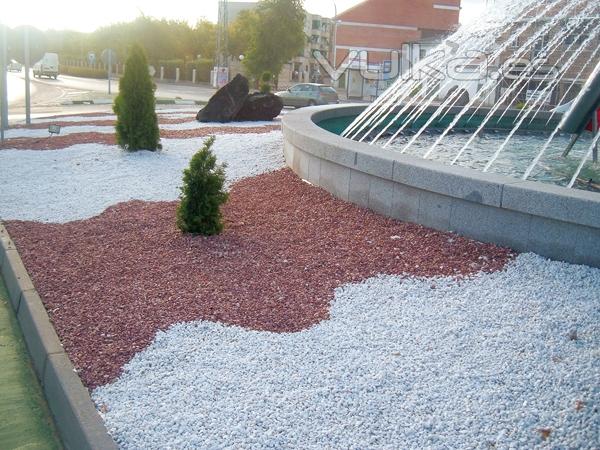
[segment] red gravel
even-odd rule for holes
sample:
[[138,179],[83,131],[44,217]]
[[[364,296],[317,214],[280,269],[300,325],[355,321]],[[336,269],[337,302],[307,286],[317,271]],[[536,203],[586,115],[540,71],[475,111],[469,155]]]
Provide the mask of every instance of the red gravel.
[[[24,124],[18,124],[11,126],[11,128],[18,129],[47,129],[51,125],[57,125],[61,127],[76,126],[114,126],[117,121],[110,119],[105,119],[103,120],[93,120],[82,122],[77,122],[65,120],[66,121],[41,122],[28,125]],[[162,117],[158,114],[158,120],[159,124],[176,124],[191,123],[196,121],[195,117],[193,116],[183,118],[174,118]]]
[[[41,138],[16,138],[6,139],[2,145],[0,145],[0,150],[5,149],[32,150],[50,150],[63,149],[77,144],[98,143],[96,144],[116,145],[116,140],[115,135],[107,133],[87,132],[89,133],[77,133]],[[170,139],[181,139],[202,137],[210,135],[233,134],[258,134],[267,133],[282,128],[278,125],[272,125],[268,126],[246,127],[223,126],[221,127],[206,127],[189,130],[160,130],[161,138]]]
[[59,224],[12,221],[7,226],[40,293],[65,347],[88,387],[102,385],[117,377],[123,365],[150,343],[156,332],[178,322],[202,319],[233,324],[253,329],[280,332],[301,330],[328,318],[329,305],[336,287],[381,273],[426,276],[471,274],[475,272],[501,270],[511,257],[510,250],[387,218],[334,198],[325,191],[302,182],[288,169],[237,182],[232,189],[229,203],[224,208],[226,230],[222,235],[209,238],[182,235],[175,226],[176,202],[127,202],[110,208],[101,215],[88,220]]
[[115,120],[90,120],[92,121],[81,122],[65,121],[45,122],[41,122],[28,125],[24,124],[18,124],[10,127],[16,129],[47,129],[51,125],[57,125],[61,127],[76,126],[115,126]]

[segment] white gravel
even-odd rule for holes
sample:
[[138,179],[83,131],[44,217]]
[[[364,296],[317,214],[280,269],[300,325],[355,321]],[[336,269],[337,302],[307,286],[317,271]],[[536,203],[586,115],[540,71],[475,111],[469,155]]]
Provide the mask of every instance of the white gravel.
[[167,124],[161,125],[160,129],[175,130],[191,130],[205,128],[228,127],[248,128],[272,126],[281,126],[281,120],[276,119],[272,121],[245,121],[237,122],[217,123],[213,122],[207,123],[202,123],[195,120],[193,121],[180,124]]
[[61,116],[46,118],[36,118],[32,119],[32,123],[43,123],[66,122],[75,122],[73,123],[82,122],[98,121],[109,120],[115,120],[117,115],[111,114],[105,114],[107,115],[89,116],[91,115],[85,116],[78,115],[74,116]]
[[[201,123],[194,120],[193,121],[177,124],[166,124],[160,125],[160,129],[169,130],[192,130],[206,128],[218,128],[227,127],[240,128],[263,127],[276,125],[281,125],[281,120],[267,121],[243,122],[219,123]],[[105,134],[115,134],[115,126],[72,125],[61,127],[60,135],[68,135],[72,134],[93,132]],[[48,138],[50,135],[47,129],[38,129],[17,128],[5,130],[5,139],[22,138]]]
[[[158,333],[150,347],[135,356],[115,383],[95,389],[93,396],[111,432],[122,448],[162,449],[167,448],[327,449],[408,448],[597,448],[600,444],[600,270],[549,261],[530,254],[519,256],[504,272],[482,275],[469,280],[407,278],[382,276],[337,289],[330,319],[300,333],[284,334],[251,331],[204,321],[177,325]],[[552,431],[547,441],[542,440],[541,428]],[[574,329],[579,340],[569,340]]]
[[[115,126],[102,126],[80,125],[69,126],[61,127],[60,135],[68,135],[78,133],[83,133],[94,132],[106,134],[115,134]],[[50,138],[50,134],[47,129],[38,129],[17,128],[13,129],[9,129],[5,131],[5,139],[22,138]]]
[[[111,205],[134,199],[151,201],[174,200],[178,198],[183,169],[187,167],[191,156],[203,146],[204,138],[190,139],[162,139],[163,150],[159,152],[124,152],[117,147],[95,144],[79,144],[66,149],[38,151],[10,150],[0,151],[0,218],[6,220],[30,220],[61,223],[95,216]],[[234,134],[217,136],[213,149],[219,160],[228,164],[226,171],[228,183],[284,167],[282,135],[280,131],[262,134]]]

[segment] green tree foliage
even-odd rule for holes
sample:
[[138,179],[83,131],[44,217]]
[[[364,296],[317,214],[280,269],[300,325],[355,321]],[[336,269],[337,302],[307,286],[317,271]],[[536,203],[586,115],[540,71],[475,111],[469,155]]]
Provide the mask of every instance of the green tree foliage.
[[302,0],[261,0],[256,9],[256,18],[250,21],[246,39],[248,43],[245,55],[244,64],[249,74],[258,80],[261,74],[268,71],[274,74],[279,74],[286,63],[299,53],[303,49],[306,39],[303,29],[305,16]]
[[228,34],[228,53],[235,58],[239,57],[241,54],[245,56],[249,49],[255,33],[259,26],[259,17],[257,11],[253,9],[241,11],[235,20],[229,25]]
[[159,60],[167,60],[180,59],[186,61],[195,60],[199,54],[204,59],[214,59],[216,46],[216,25],[205,20],[199,20],[193,28],[186,21],[170,20],[159,20],[142,15],[130,22],[118,23],[103,27],[91,33],[84,33],[66,30],[59,31],[53,30],[45,31],[46,51],[57,52],[62,60],[76,59],[85,60],[89,52],[94,52],[98,58],[104,49],[111,48],[122,58],[133,44],[140,43],[144,49],[150,63],[156,66]]
[[155,99],[154,94],[155,86],[149,74],[147,59],[143,49],[135,44],[130,50],[125,72],[119,83],[119,94],[115,100],[114,111],[117,115],[116,133],[118,145],[127,150],[132,151],[144,149],[153,151],[160,148],[160,140],[157,116],[155,110]]
[[180,230],[186,233],[192,233],[206,235],[213,235],[218,234],[224,229],[220,207],[228,198],[228,193],[224,190],[225,178],[225,165],[216,165],[216,156],[212,153],[211,148],[215,140],[214,136],[208,139],[202,149],[192,157],[189,168],[184,170],[183,183],[181,189],[180,204],[177,210],[177,225]]

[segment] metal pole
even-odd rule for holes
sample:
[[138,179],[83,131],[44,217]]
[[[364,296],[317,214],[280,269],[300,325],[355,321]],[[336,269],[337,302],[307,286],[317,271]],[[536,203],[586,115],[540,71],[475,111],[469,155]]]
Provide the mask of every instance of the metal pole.
[[[338,22],[337,17],[337,6],[335,2],[336,1],[333,1],[334,7],[334,23],[333,44],[333,59],[332,66],[336,71],[337,69],[337,26]],[[337,84],[338,82],[339,81],[334,82]]]
[[107,53],[108,53],[107,57],[108,67],[108,94],[111,95],[111,73],[112,57],[111,59],[112,54],[112,50],[110,49],[108,49]]
[[[594,110],[594,113],[592,121],[592,129],[595,137],[599,132],[598,112]],[[594,163],[598,163],[598,143],[595,144],[593,151],[593,161]]]
[[30,81],[30,49],[29,28],[25,26],[24,33],[24,46],[25,88],[26,117],[26,124],[29,125],[31,124],[31,104]]
[[6,65],[7,61],[7,28],[3,26],[0,41],[0,117],[0,139],[4,141],[4,130],[8,128],[8,105],[7,82],[7,69]]
[[572,133],[570,142],[565,150],[562,155],[564,157],[568,156],[568,155],[575,145],[580,136],[581,133],[577,133],[579,134],[573,134]]

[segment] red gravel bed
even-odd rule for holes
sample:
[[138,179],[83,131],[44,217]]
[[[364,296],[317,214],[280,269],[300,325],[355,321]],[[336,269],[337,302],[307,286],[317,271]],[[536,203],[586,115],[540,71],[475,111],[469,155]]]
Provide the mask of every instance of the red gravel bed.
[[11,221],[6,224],[39,291],[65,347],[89,389],[112,381],[133,355],[148,346],[157,331],[179,322],[202,319],[275,332],[292,332],[304,329],[326,319],[335,288],[345,283],[359,281],[380,273],[426,276],[473,274],[477,271],[500,271],[512,256],[510,250],[387,218],[334,198],[325,191],[302,182],[288,168],[235,183],[224,211],[226,229],[222,235],[208,238],[180,234],[175,225],[176,202],[127,202],[110,208],[96,218],[63,224]]
[[[76,126],[115,126],[116,120],[106,119],[104,120],[93,120],[82,122],[78,122],[65,120],[65,121],[42,122],[34,123],[29,125],[23,124],[17,124],[12,126],[11,128],[18,129],[46,129],[51,125],[57,125],[61,127]],[[191,116],[188,118],[164,118],[159,115],[158,118],[158,122],[163,125],[170,124],[179,124],[195,122],[196,121],[195,117]]]
[[[16,138],[6,139],[2,145],[0,145],[0,149],[35,150],[52,150],[63,149],[78,144],[84,144],[93,143],[109,145],[116,145],[116,140],[115,135],[107,133],[88,132],[86,133],[77,133],[41,138]],[[160,130],[161,138],[168,139],[181,139],[202,137],[211,135],[234,134],[257,134],[268,133],[280,129],[280,125],[274,125],[270,126],[246,127],[206,127],[189,130]]]
[[51,125],[57,125],[61,127],[78,126],[115,126],[115,120],[90,120],[92,121],[81,122],[65,121],[45,122],[41,122],[28,125],[24,124],[18,124],[10,127],[16,129],[47,129]]
[[93,144],[116,145],[116,140],[115,135],[111,134],[94,132],[77,133],[66,135],[61,135],[41,138],[37,137],[34,138],[28,137],[5,139],[4,144],[0,144],[0,149],[35,150],[52,150],[63,149],[78,144]]

